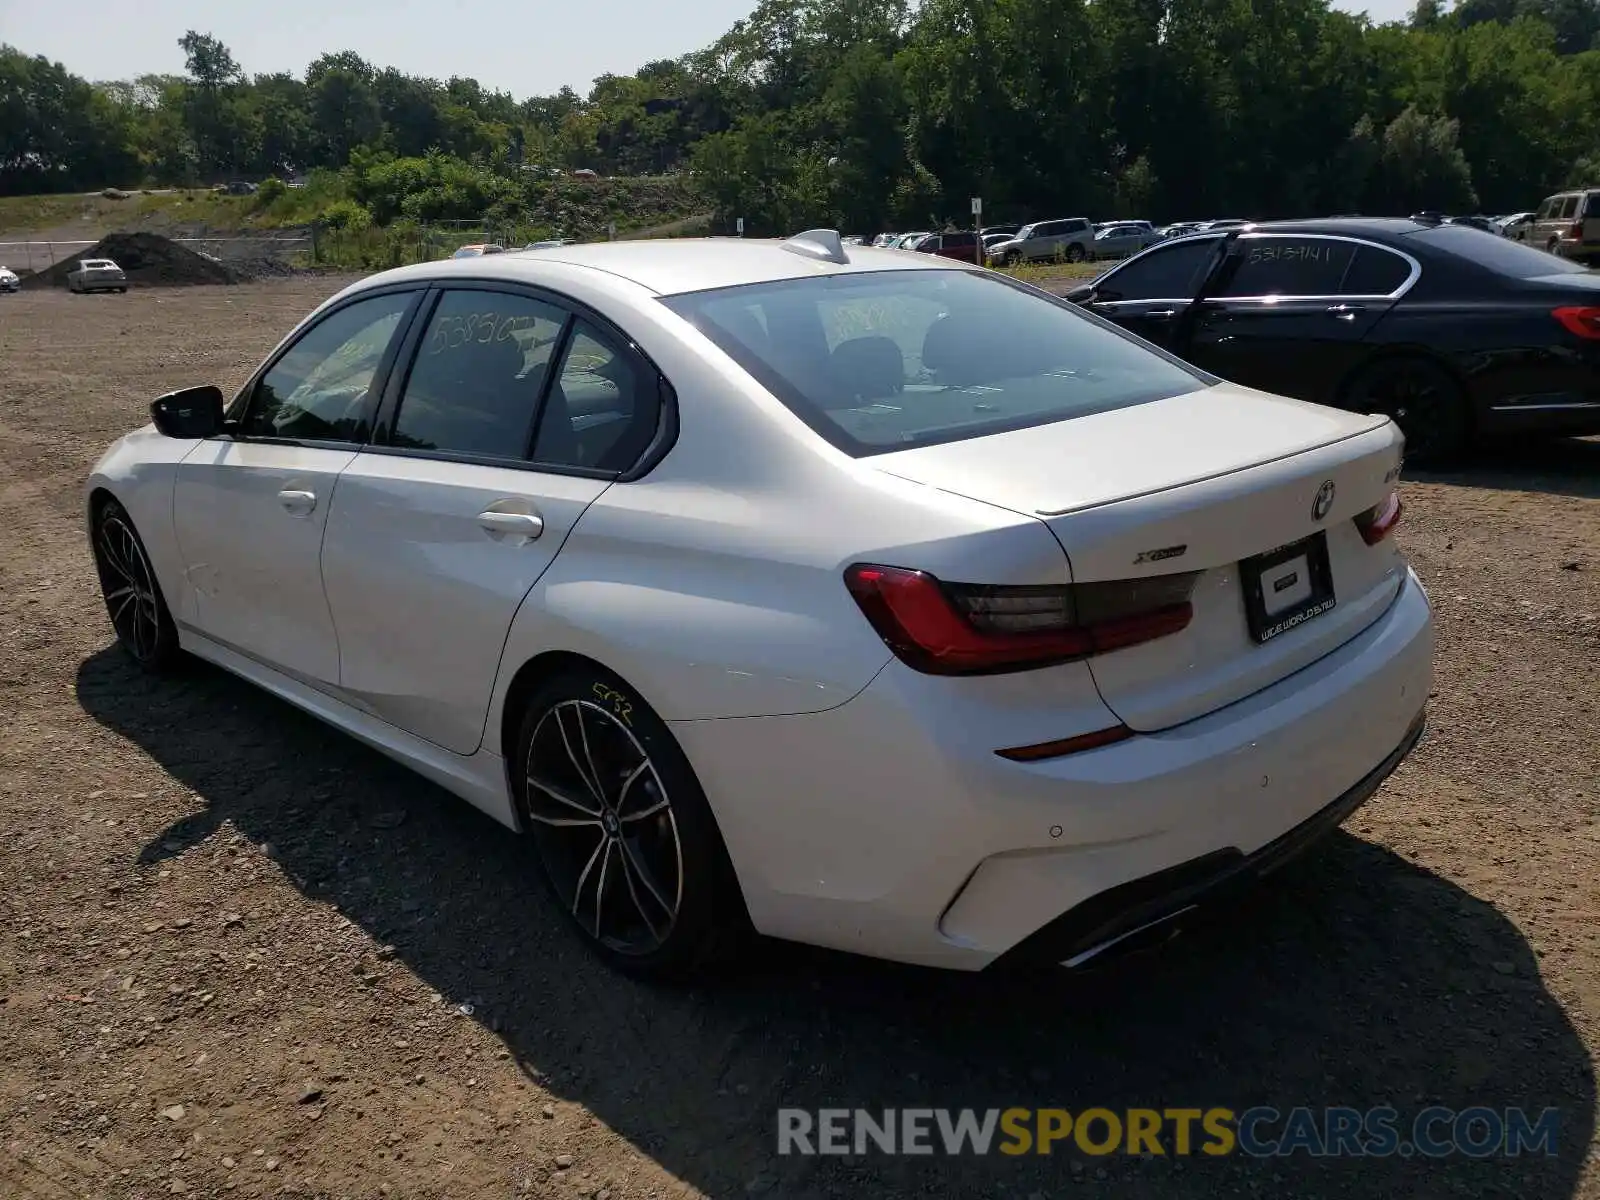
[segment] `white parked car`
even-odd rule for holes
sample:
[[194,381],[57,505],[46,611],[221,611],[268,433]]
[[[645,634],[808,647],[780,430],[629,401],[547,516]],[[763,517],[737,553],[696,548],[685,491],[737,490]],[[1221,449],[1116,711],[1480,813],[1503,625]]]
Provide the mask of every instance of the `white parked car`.
[[1502,236],[1514,240],[1525,240],[1525,235],[1532,226],[1537,215],[1535,211],[1526,211],[1500,217],[1493,222],[1497,232]]
[[0,266],[0,293],[13,293],[20,291],[20,277],[8,267]]
[[91,543],[116,637],[136,663],[155,671],[185,651],[220,665],[369,743],[534,839],[559,904],[605,957],[639,972],[679,972],[704,963],[744,929],[909,962],[974,970],[1005,959],[1077,964],[1162,931],[1208,897],[1277,865],[1368,798],[1420,737],[1433,662],[1430,605],[1393,539],[1403,439],[1392,423],[1225,384],[1042,292],[957,260],[857,247],[818,230],[792,238],[601,243],[400,268],[355,283],[305,318],[226,407],[213,386],[168,395],[94,466],[85,495]]
[[1015,265],[1025,262],[1059,259],[1076,262],[1092,258],[1096,228],[1087,218],[1076,217],[1038,222],[1022,226],[1012,237],[989,248],[990,255],[1003,265]]
[[127,280],[124,270],[113,259],[84,259],[67,276],[69,292],[86,293],[97,291],[115,291],[121,293],[127,291]]

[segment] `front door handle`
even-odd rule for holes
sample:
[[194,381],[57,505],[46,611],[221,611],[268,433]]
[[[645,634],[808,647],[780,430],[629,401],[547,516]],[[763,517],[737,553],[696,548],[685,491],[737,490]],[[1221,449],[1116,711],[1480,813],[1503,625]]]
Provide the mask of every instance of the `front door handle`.
[[491,509],[479,514],[478,519],[481,528],[495,539],[512,538],[521,546],[540,537],[544,529],[543,518],[536,514],[495,511]]
[[316,509],[317,497],[314,492],[302,489],[286,488],[277,493],[279,501],[290,514],[299,517],[308,516]]
[[1177,309],[1163,309],[1161,310],[1153,310],[1144,315],[1151,319],[1171,319],[1177,315]]
[[1364,311],[1364,307],[1359,305],[1339,304],[1328,308],[1327,312],[1336,318],[1345,321],[1353,321],[1356,315]]

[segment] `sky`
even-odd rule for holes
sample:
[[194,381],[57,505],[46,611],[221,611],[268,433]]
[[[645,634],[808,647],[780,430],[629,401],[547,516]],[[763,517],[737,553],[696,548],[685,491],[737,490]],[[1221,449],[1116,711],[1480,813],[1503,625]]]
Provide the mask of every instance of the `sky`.
[[[65,0],[0,0],[0,42],[61,62],[73,73],[95,80],[128,78],[147,73],[182,73],[185,61],[176,41],[190,28],[219,37],[248,74],[288,71],[299,76],[320,53],[352,49],[373,65],[441,79],[470,75],[488,88],[508,91],[518,98],[555,92],[565,84],[585,95],[593,78],[604,73],[630,74],[650,60],[673,58],[708,45],[754,7],[755,0],[469,0]],[[1403,18],[1414,0],[1335,0],[1336,6],[1383,21]]]

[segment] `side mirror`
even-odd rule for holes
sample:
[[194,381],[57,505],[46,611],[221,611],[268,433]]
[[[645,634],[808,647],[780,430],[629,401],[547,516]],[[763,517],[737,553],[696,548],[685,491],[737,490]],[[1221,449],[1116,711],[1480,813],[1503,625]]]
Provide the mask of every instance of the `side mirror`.
[[1093,284],[1083,284],[1073,288],[1064,294],[1063,298],[1075,304],[1086,304],[1092,302],[1096,295],[1096,290]]
[[224,422],[224,403],[221,389],[211,384],[178,390],[160,397],[151,404],[151,417],[158,431],[166,436],[178,439],[199,439],[214,436],[222,431]]

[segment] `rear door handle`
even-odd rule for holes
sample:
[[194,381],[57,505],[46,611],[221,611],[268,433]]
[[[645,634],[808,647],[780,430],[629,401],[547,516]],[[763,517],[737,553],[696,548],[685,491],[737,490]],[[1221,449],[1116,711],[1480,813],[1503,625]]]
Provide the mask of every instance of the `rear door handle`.
[[481,528],[494,539],[510,538],[520,545],[526,544],[540,537],[544,529],[543,518],[536,514],[495,511],[491,509],[479,514],[478,519]]
[[1344,304],[1328,307],[1327,312],[1338,320],[1353,321],[1356,315],[1365,311],[1364,306]]
[[302,489],[286,488],[278,492],[278,498],[283,507],[293,516],[308,516],[316,509],[317,497],[314,492]]
[[1145,315],[1151,319],[1169,319],[1174,317],[1178,314],[1176,309],[1164,309],[1160,310],[1152,310]]

